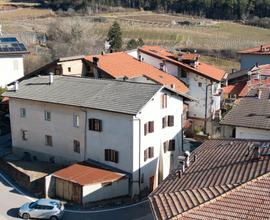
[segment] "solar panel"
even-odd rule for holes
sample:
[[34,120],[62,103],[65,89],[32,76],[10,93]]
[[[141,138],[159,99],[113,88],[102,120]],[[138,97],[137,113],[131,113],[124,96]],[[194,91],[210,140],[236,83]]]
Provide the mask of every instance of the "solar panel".
[[16,38],[14,37],[2,37],[4,38],[0,38],[0,43],[7,43],[14,42],[18,42]]
[[27,50],[25,46],[24,45],[24,44],[18,42],[14,42],[10,43],[11,42],[7,42],[3,43],[0,43],[0,53],[6,53],[23,52],[27,52]]

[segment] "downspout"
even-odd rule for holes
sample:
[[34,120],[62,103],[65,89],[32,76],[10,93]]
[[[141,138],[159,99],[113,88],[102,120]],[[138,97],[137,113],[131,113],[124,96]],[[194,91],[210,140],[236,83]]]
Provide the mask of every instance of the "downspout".
[[84,131],[85,129],[84,136],[84,156],[83,160],[86,161],[86,157],[87,145],[87,111],[81,108],[81,111],[85,113],[85,123],[84,124],[85,128]]
[[182,143],[181,150],[183,154],[184,152],[184,137],[183,126],[183,122],[184,116],[182,112],[181,117],[181,135]]
[[206,84],[206,92],[205,107],[205,111],[204,126],[204,132],[206,135],[207,123],[207,114],[208,100],[208,87],[211,86],[212,86],[212,84],[208,84],[207,86]]
[[138,120],[139,124],[139,155],[138,159],[139,157],[139,161],[138,176],[138,182],[139,192],[139,196],[140,198],[141,188],[141,120],[140,118],[136,118],[133,120]]

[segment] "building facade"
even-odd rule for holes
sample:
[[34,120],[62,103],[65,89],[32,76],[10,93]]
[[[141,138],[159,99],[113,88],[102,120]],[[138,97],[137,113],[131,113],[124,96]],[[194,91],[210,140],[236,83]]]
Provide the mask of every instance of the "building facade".
[[0,37],[0,87],[4,88],[5,87],[10,83],[24,76],[24,70],[23,55],[28,53],[28,52],[24,45],[17,40],[16,38],[12,37]]
[[[209,65],[199,62],[199,55],[195,54],[183,54],[182,57],[173,54],[159,47],[144,46],[138,50],[137,58],[141,61],[152,65],[157,68],[174,76],[184,83],[189,89],[188,93],[199,101],[197,102],[193,102],[189,104],[188,117],[193,120],[200,127],[204,127],[204,130],[206,130],[206,121],[212,118],[213,119],[220,114],[220,96],[221,82],[225,76],[225,72]],[[131,54],[134,56],[134,53]]]
[[261,45],[261,46],[253,48],[243,50],[238,52],[240,56],[241,71],[242,70],[248,70],[252,68],[253,66],[258,65],[270,64],[270,45]]
[[183,100],[189,97],[178,93],[161,85],[107,80],[84,79],[71,77],[54,77],[53,84],[47,84],[48,77],[35,77],[20,83],[18,91],[8,91],[4,95],[10,98],[10,112],[13,150],[16,154],[36,160],[44,160],[59,163],[69,164],[79,161],[92,161],[131,174],[131,194],[136,194],[147,188],[151,190],[157,186],[159,181],[163,180],[177,164],[177,156],[181,154],[182,144],[182,128]]

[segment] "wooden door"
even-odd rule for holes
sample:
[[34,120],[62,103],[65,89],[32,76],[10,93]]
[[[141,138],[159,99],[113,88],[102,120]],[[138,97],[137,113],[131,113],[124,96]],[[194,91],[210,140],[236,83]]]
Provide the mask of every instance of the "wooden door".
[[149,189],[151,193],[154,189],[155,180],[155,176],[151,176],[153,177],[150,177],[149,184]]
[[67,181],[57,178],[56,179],[56,197],[66,200],[66,201],[70,201],[81,204],[82,200],[82,186],[78,185],[78,184]]

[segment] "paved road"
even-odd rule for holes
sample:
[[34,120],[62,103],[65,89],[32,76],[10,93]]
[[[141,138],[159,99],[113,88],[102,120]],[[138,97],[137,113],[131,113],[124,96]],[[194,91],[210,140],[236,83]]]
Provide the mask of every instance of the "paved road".
[[[88,212],[78,213],[71,212],[69,211],[65,212],[63,220],[111,220],[109,219],[116,220],[153,220],[153,219],[148,202],[146,202],[138,205],[119,209],[100,212],[96,212],[86,213]],[[17,216],[18,207],[20,207],[24,203],[29,202],[31,198],[21,195],[18,191],[11,187],[9,183],[4,180],[0,172],[0,220],[9,220],[18,219]]]

